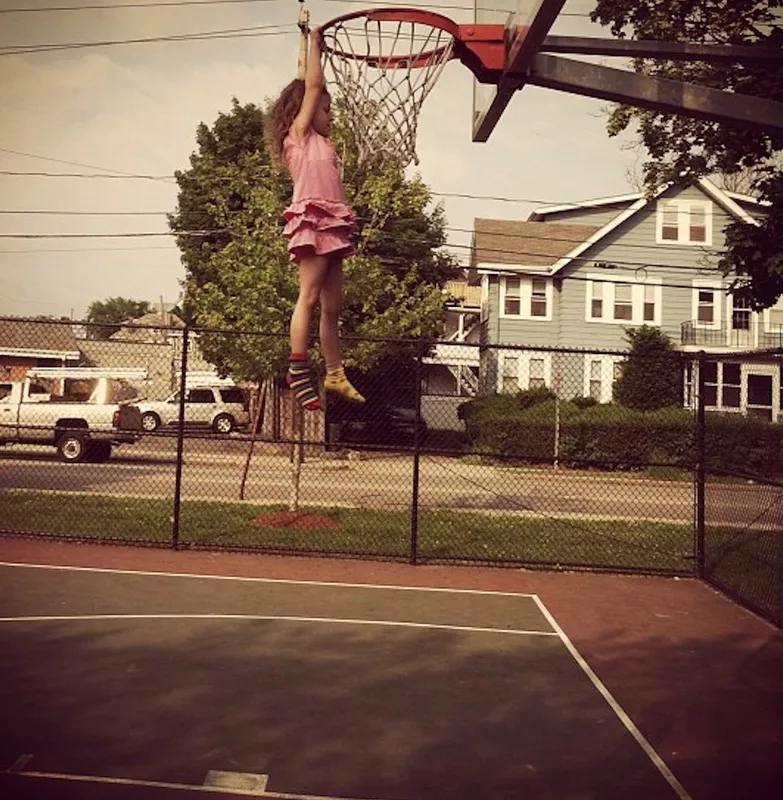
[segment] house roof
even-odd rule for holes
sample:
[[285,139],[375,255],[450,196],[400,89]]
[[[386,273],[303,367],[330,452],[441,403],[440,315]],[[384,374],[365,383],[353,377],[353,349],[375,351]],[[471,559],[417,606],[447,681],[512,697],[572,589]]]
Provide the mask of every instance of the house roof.
[[70,324],[59,322],[21,320],[0,320],[0,355],[50,354],[54,357],[78,358],[81,354]]
[[553,223],[524,221],[483,219],[479,218],[474,220],[473,249],[473,263],[479,266],[484,265],[547,268],[551,267],[599,229],[593,225]]
[[[638,194],[592,200],[577,204],[545,207],[533,212],[529,221],[521,222],[494,220],[476,220],[474,226],[474,250],[472,258],[474,266],[495,271],[502,265],[529,266],[543,268],[549,274],[557,273],[579,256],[650,203],[654,202],[671,186],[665,186],[649,197]],[[586,207],[617,204],[628,203],[618,214],[602,227],[540,222],[539,220],[549,214]],[[760,224],[732,198],[731,194],[723,191],[707,178],[700,178],[695,184],[730,215],[748,224],[755,225]],[[526,229],[519,226],[537,225],[549,231],[547,244],[538,240],[538,247],[543,246],[543,253],[554,254],[554,258],[536,257],[535,244],[531,240],[533,236],[540,237],[536,229]],[[570,229],[573,237],[583,230],[581,238],[572,240],[572,246],[568,246],[569,236],[564,229]],[[489,236],[485,234],[479,235],[479,222],[483,223],[483,230],[498,232]],[[515,229],[519,232],[517,236],[512,236]]]
[[640,192],[630,194],[601,198],[589,199],[572,203],[545,206],[538,208],[531,214],[529,219],[534,221],[553,213],[558,213],[586,208],[598,208],[609,205],[630,204],[640,199],[645,195]]

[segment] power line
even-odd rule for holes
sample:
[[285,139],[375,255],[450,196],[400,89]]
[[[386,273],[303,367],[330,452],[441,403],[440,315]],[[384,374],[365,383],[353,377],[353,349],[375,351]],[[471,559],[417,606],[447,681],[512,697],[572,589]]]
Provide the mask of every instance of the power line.
[[0,239],[79,239],[102,238],[141,238],[165,236],[203,237],[216,235],[231,232],[226,229],[219,230],[187,231],[107,233],[28,233],[24,234],[14,233],[0,233]]
[[[226,228],[217,230],[153,232],[50,234],[0,234],[0,239],[86,239],[109,238],[147,238],[167,236],[176,237],[204,237],[230,233]],[[622,260],[614,260],[610,262],[617,267],[626,268],[637,273],[646,272],[652,268],[685,270],[698,272],[702,274],[714,274],[715,268],[705,267],[701,269],[692,265],[672,264],[657,265],[648,263]],[[516,250],[512,254],[516,256],[548,257],[554,259],[561,257],[557,254],[535,253]],[[595,257],[575,256],[570,259],[575,262],[596,263]],[[472,249],[472,245],[447,244],[442,248]],[[512,255],[509,251],[484,248],[484,251],[501,255]],[[497,264],[498,269],[502,270],[505,265]],[[655,283],[657,285],[676,285]],[[472,265],[462,266],[469,269]],[[572,279],[571,275],[563,279]],[[518,265],[522,270],[525,265]],[[608,279],[607,282],[617,282]],[[678,284],[675,288],[682,288]]]
[[[0,148],[0,152],[30,158],[64,164],[70,166],[75,166],[110,173],[116,173],[116,177],[138,177],[135,173],[99,166],[70,161],[36,154],[32,154],[7,148]],[[161,176],[159,179],[174,180],[174,176]],[[60,175],[64,173],[45,173],[48,175]],[[78,173],[78,176],[90,177],[84,173]],[[24,175],[28,173],[21,172],[19,173],[5,173]]]
[[0,175],[20,177],[70,178],[89,179],[134,179],[163,182],[176,183],[176,178],[169,176],[141,175],[124,174],[122,175],[114,175],[75,173],[54,173],[39,171],[24,171],[0,170]]
[[58,216],[159,216],[166,215],[172,212],[142,211],[72,211],[50,210],[0,210],[0,215],[38,215],[47,216],[51,215]]
[[[0,56],[28,54],[76,49],[145,43],[210,40],[228,38],[249,38],[269,36],[298,34],[298,30],[292,25],[270,25],[248,28],[230,29],[220,31],[120,40],[110,40],[94,42],[76,42],[57,44],[41,44],[25,46],[6,47]],[[285,28],[290,26],[293,30],[268,30],[272,28]]]
[[[518,197],[510,197],[451,192],[441,192],[430,190],[430,194],[436,197],[446,197],[484,201],[498,201],[515,204],[528,204],[542,206],[566,205],[574,209],[596,207],[596,200],[585,200],[581,201],[542,199]],[[83,178],[87,179],[100,178],[120,178],[175,181],[175,177],[171,175],[155,175],[124,173],[116,175],[99,175],[87,173],[56,173],[37,171],[22,171],[0,170],[0,175],[60,178]],[[218,176],[218,180],[232,180],[231,176]],[[0,148],[0,152],[16,152]],[[73,165],[76,162],[59,162]],[[617,199],[617,205],[625,201]],[[41,156],[31,156],[37,158],[46,158]],[[107,169],[100,167],[95,167],[95,169]],[[47,160],[58,161],[57,159],[45,159]],[[605,202],[605,206],[612,205]],[[29,155],[22,153],[17,153],[21,155]]]
[[264,2],[274,2],[275,0],[157,0],[153,3],[89,4],[77,6],[46,6],[35,8],[20,8],[0,9],[0,14],[19,13],[34,13],[100,10],[147,9],[153,9],[161,7],[214,6],[229,4],[240,4]]
[[[161,211],[82,211],[60,210],[0,210],[0,215],[51,216],[119,217],[150,216],[166,216],[177,212]],[[583,243],[572,239],[566,239],[550,235],[493,232],[489,234],[494,238],[529,241],[564,242],[572,244],[576,247]],[[615,246],[620,249],[642,249],[649,250],[650,244],[645,237],[638,236],[636,241],[640,242],[644,240],[644,244],[625,241],[630,237],[627,233],[622,242],[616,242]],[[488,248],[482,247],[475,248],[484,252],[490,252],[512,256],[518,255],[520,251],[513,249]],[[445,226],[443,230],[458,233],[477,233],[474,229]],[[655,244],[656,251],[669,250],[682,251],[681,246],[666,244]],[[723,251],[703,247],[699,252],[705,256],[721,255]],[[379,231],[379,235],[391,239],[395,237],[394,231]],[[443,246],[448,247],[470,247],[454,243]],[[406,234],[406,240],[416,239],[417,237]],[[239,216],[242,212],[229,212],[231,216]],[[555,254],[542,253],[541,255],[555,257]],[[699,266],[691,269],[700,270]],[[637,264],[641,262],[624,262]],[[608,262],[614,260],[607,257]],[[417,240],[423,241],[423,237]]]
[[7,255],[20,255],[46,253],[74,253],[97,252],[141,252],[157,250],[178,251],[177,245],[171,245],[167,246],[133,247],[111,247],[81,248],[35,248],[12,250],[4,249],[0,249],[0,254]]
[[[145,9],[198,6],[207,7],[233,4],[238,5],[256,3],[278,2],[275,0],[156,0],[151,3],[87,4],[76,6],[46,6],[35,8],[29,8],[19,7],[7,9],[0,9],[0,14],[17,13],[37,13],[100,10]],[[489,6],[472,6],[452,4],[424,3],[414,3],[406,2],[406,7],[423,8],[433,8],[451,10],[469,10],[493,11],[502,14],[509,14],[509,8],[496,8]],[[355,4],[368,5],[368,0],[324,0],[324,2],[334,2],[342,4]],[[561,12],[558,16],[588,18],[590,14],[582,12]],[[399,6],[399,2],[386,2],[382,0],[371,4],[375,6]]]

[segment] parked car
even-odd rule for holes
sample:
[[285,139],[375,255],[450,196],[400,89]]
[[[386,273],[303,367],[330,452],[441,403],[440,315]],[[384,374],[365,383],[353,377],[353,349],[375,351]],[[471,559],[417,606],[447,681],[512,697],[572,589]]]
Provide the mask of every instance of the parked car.
[[[412,408],[369,402],[363,405],[353,405],[340,413],[340,419],[335,423],[338,442],[347,444],[352,443],[361,443],[392,447],[399,445],[408,447],[413,446],[416,427],[416,411]],[[418,442],[421,446],[427,438],[428,430],[425,420],[420,417],[418,423]]]
[[0,445],[23,444],[49,445],[57,448],[60,459],[71,464],[84,461],[105,462],[111,457],[113,445],[130,444],[137,442],[141,427],[141,416],[138,408],[130,404],[114,402],[111,380],[104,377],[80,381],[88,390],[80,394],[53,395],[51,390],[28,377],[24,381],[0,382]]
[[[184,401],[184,422],[186,426],[208,428],[216,433],[227,434],[235,430],[248,427],[250,423],[248,392],[237,386],[220,386],[200,386],[187,389]],[[151,433],[162,427],[179,424],[180,393],[176,392],[163,401],[142,401],[137,403],[141,413],[141,425],[144,432]]]

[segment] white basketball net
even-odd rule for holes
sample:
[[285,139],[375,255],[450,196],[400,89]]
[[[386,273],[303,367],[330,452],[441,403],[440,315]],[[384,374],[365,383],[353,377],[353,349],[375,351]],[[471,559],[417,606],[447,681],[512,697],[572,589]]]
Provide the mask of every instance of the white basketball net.
[[419,113],[423,102],[440,76],[443,68],[453,55],[454,40],[451,34],[439,28],[408,21],[373,20],[368,18],[358,18],[345,22],[338,22],[322,31],[328,78],[340,91],[347,114],[347,122],[357,150],[360,166],[375,158],[385,161],[392,156],[403,168],[412,162],[419,163],[415,148]]

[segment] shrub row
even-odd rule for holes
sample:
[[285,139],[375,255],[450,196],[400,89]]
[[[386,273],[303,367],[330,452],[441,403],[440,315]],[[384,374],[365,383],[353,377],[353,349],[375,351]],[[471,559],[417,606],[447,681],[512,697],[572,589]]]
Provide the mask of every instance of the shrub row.
[[[557,412],[559,416],[558,458],[565,463],[590,463],[597,466],[636,468],[652,465],[668,465],[691,469],[697,461],[697,422],[693,413],[677,406],[648,412],[637,411],[614,404],[596,405],[585,408],[573,402],[560,402],[558,411],[554,400],[542,393],[531,406],[529,393],[520,393],[526,396],[502,395],[479,398],[460,407],[460,416],[465,422],[469,449],[526,461],[551,461],[554,457]],[[705,461],[708,469],[736,471],[765,477],[783,474],[783,426],[736,414],[709,413],[707,417],[705,432]]]

